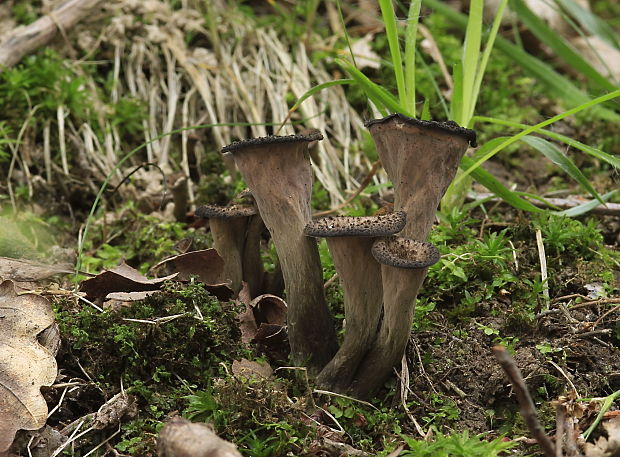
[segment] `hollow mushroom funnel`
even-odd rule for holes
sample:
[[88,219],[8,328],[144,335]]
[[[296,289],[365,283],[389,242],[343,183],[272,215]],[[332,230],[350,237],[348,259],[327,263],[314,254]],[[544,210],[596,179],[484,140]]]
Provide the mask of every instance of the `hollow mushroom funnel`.
[[344,301],[346,328],[343,343],[334,357],[319,374],[317,382],[321,387],[333,391],[343,392],[347,390],[360,362],[370,347],[376,336],[382,307],[381,265],[372,257],[371,250],[372,244],[377,238],[397,233],[405,226],[406,216],[402,211],[379,216],[363,217],[330,217],[314,220],[305,227],[306,236],[326,238],[329,249],[344,290]]
[[[225,278],[231,280],[231,287],[235,294],[239,292],[244,275],[244,259],[250,255],[250,247],[246,243],[249,228],[252,223],[252,218],[259,218],[254,207],[237,205],[226,206],[210,205],[204,205],[197,208],[195,212],[196,217],[209,218],[209,225],[213,240],[213,246],[224,260],[224,267],[223,274]],[[252,246],[258,252],[259,246]],[[258,254],[260,260],[260,251]]]
[[398,236],[394,236],[376,240],[372,247],[372,255],[381,265],[383,284],[383,318],[381,327],[372,348],[363,359],[355,376],[352,389],[354,394],[363,399],[382,386],[391,373],[393,366],[402,358],[410,333],[414,307],[410,305],[415,301],[416,295],[429,267],[438,261],[440,256],[436,248],[429,243]]
[[449,184],[453,180],[462,157],[470,144],[475,147],[476,136],[474,131],[460,127],[455,122],[437,122],[416,120],[400,114],[393,114],[382,119],[369,121],[366,125],[376,144],[379,157],[394,187],[394,210],[407,212],[407,223],[401,235],[418,240],[426,240],[432,226],[439,203]]
[[274,136],[236,142],[222,149],[222,153],[231,153],[256,202],[260,214],[272,237],[282,268],[287,295],[288,311],[287,322],[292,359],[295,364],[307,366],[312,374],[316,374],[325,366],[337,351],[337,341],[333,324],[324,296],[321,264],[315,240],[304,236],[304,228],[311,219],[310,203],[313,178],[307,147],[310,142],[322,139],[322,135],[317,132],[308,135]]
[[[469,145],[475,146],[476,136],[474,131],[460,127],[455,122],[437,122],[416,120],[400,114],[393,114],[382,119],[369,121],[366,125],[375,142],[380,159],[394,187],[394,210],[407,212],[407,222],[400,235],[415,240],[426,240],[431,229],[440,200],[454,177],[461,159]],[[400,362],[409,335],[417,293],[426,275],[426,268],[417,268],[406,274],[399,269],[382,267],[384,295],[384,314],[398,312],[394,319],[384,318],[377,342],[356,376],[356,383],[364,387],[357,391],[368,395],[372,389],[379,388],[394,366]],[[367,360],[380,360],[383,367],[389,365],[388,371],[377,372],[372,381]],[[389,340],[392,348],[398,348],[399,352],[385,350],[385,337]],[[400,297],[385,297],[388,291]],[[387,302],[399,302],[396,309]]]

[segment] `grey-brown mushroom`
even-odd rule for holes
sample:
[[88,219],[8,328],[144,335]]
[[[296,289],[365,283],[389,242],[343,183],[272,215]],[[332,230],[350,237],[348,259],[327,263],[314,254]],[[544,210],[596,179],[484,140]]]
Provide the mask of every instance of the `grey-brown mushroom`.
[[[245,245],[250,225],[257,225],[256,221],[252,222],[252,219],[261,219],[256,213],[256,209],[252,206],[233,205],[229,206],[204,205],[197,208],[195,212],[196,217],[209,218],[209,225],[213,240],[213,246],[224,260],[224,277],[231,280],[231,288],[236,295],[239,291],[244,277],[244,256],[257,255],[250,252],[249,246]],[[254,250],[258,251],[258,255],[260,260],[259,246],[253,246]]]
[[425,277],[428,268],[439,260],[439,252],[432,244],[398,236],[393,236],[375,240],[372,249],[372,255],[381,265],[383,284],[383,319],[377,338],[361,364],[356,374],[352,389],[353,393],[360,398],[366,397],[382,385],[391,372],[395,360],[401,361],[411,330],[414,309],[411,305],[415,300],[419,288]]
[[326,365],[317,378],[317,383],[322,387],[332,391],[345,392],[348,388],[359,364],[376,337],[382,306],[382,297],[383,293],[380,264],[372,257],[371,248],[376,238],[398,233],[404,227],[406,220],[405,212],[396,212],[383,215],[366,217],[328,217],[314,220],[306,226],[305,233],[309,236],[326,238],[328,246],[343,287],[346,325],[343,343],[333,359]]
[[[426,240],[432,226],[439,203],[448,186],[454,177],[461,159],[470,144],[475,147],[476,136],[474,131],[460,127],[455,122],[437,122],[416,120],[400,114],[393,114],[382,119],[370,121],[366,124],[376,144],[379,157],[394,187],[394,210],[407,212],[407,222],[400,235],[416,240]],[[401,340],[392,342],[392,347],[400,348],[400,353],[390,352],[391,359],[386,359],[386,355],[381,348],[378,354],[368,354],[371,359],[384,358],[381,364],[383,372],[365,370],[356,376],[356,381],[361,385],[372,385],[379,387],[385,378],[391,373],[392,367],[400,362],[409,333],[389,326],[399,325],[407,318],[407,330],[410,326],[417,294],[426,274],[426,269],[421,269],[409,274],[411,281],[399,300],[403,308],[400,316],[397,320],[384,319],[378,338],[378,348],[384,347],[388,343],[379,341],[389,335],[393,341],[397,334]],[[384,290],[402,283],[403,270],[392,268],[382,268],[383,284]],[[407,304],[403,303],[406,297],[411,301]]]
[[319,131],[308,135],[274,136],[236,142],[222,149],[222,153],[231,153],[256,202],[259,211],[267,228],[271,234],[282,268],[287,295],[288,311],[287,324],[293,362],[308,367],[311,373],[317,373],[326,365],[336,352],[338,347],[332,319],[324,296],[321,264],[315,240],[304,236],[303,229],[311,219],[310,201],[312,189],[312,171],[307,149],[309,143],[323,138]]

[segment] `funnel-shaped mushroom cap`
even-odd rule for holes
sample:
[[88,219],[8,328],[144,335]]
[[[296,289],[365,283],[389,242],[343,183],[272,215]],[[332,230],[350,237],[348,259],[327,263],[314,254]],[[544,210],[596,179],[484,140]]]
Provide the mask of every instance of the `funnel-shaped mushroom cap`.
[[322,140],[324,136],[318,131],[313,131],[310,134],[304,135],[272,136],[255,138],[246,140],[236,141],[222,148],[221,152],[224,153],[233,152],[251,147],[259,146],[263,145],[268,146],[281,143],[289,143],[303,141],[308,142]]
[[372,254],[377,261],[385,265],[398,268],[411,269],[420,269],[428,267],[434,264],[439,260],[440,256],[439,252],[435,246],[430,243],[396,236],[376,240],[372,248]]
[[256,214],[256,210],[253,206],[233,205],[229,206],[209,205],[204,205],[197,208],[195,212],[195,217],[206,218],[221,218],[223,219],[239,217],[247,217]]
[[406,212],[399,211],[378,216],[356,217],[341,216],[320,218],[313,221],[307,224],[304,230],[305,235],[315,237],[381,237],[395,234],[401,231],[405,225],[406,221]]
[[397,120],[410,125],[421,127],[458,135],[467,140],[471,147],[476,147],[476,131],[459,126],[455,121],[446,121],[442,122],[434,121],[427,121],[411,118],[399,113],[395,113],[381,119],[375,119],[365,122],[365,126],[368,128],[378,124],[385,124],[393,120]]

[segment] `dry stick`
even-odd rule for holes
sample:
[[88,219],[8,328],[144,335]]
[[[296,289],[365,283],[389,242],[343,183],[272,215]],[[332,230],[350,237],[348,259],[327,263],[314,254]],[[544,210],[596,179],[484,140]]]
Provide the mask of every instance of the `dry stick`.
[[520,407],[520,412],[525,422],[533,437],[541,447],[546,457],[556,457],[556,451],[554,445],[545,433],[543,428],[537,418],[534,404],[520,372],[513,359],[503,346],[498,345],[493,347],[493,353],[505,372],[511,382]]
[[320,217],[329,215],[334,213],[344,208],[360,195],[363,190],[367,187],[378,170],[381,164],[380,160],[376,160],[373,164],[369,172],[362,182],[357,190],[346,200],[342,203],[336,207],[329,210],[318,212],[313,214],[314,217]]
[[101,0],[67,0],[49,14],[26,26],[18,27],[11,32],[0,45],[0,73],[5,68],[11,67],[18,62],[26,55],[45,45],[51,41],[59,30],[66,30],[88,15],[92,14],[92,10]]
[[548,280],[548,276],[545,250],[541,230],[537,228],[536,233],[536,239],[539,257],[541,274],[541,279],[543,286],[543,295],[545,302],[545,308],[548,309],[550,300]]
[[[558,298],[553,300],[554,304],[564,299],[575,298],[582,298],[589,300],[589,301],[582,303],[571,306],[568,310],[573,310],[587,307],[594,306],[601,304],[620,304],[620,298],[610,298],[594,300],[590,301],[587,297],[580,294],[574,294],[567,296]],[[556,308],[554,309],[546,310],[536,315],[536,319],[539,319],[547,315],[552,314],[556,314],[560,312],[560,310]]]
[[[572,209],[586,202],[586,200],[579,199],[575,197],[569,198],[546,198],[545,201],[551,204],[562,210]],[[620,215],[620,203],[614,203],[606,202],[605,205],[599,205],[589,211],[589,214],[609,215],[616,216]],[[467,201],[474,201],[483,200],[489,198],[491,202],[497,202],[498,204],[505,203],[502,199],[494,197],[494,194],[490,193],[477,193],[472,196],[467,197]],[[541,201],[533,199],[529,202],[537,207],[548,208],[548,205]]]

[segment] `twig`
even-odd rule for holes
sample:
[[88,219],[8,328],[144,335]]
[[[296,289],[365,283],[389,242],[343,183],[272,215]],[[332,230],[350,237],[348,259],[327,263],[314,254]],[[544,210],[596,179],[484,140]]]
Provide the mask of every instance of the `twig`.
[[[571,197],[569,198],[547,198],[544,200],[562,210],[574,208],[588,201],[576,197]],[[590,214],[607,215],[617,216],[620,215],[620,203],[614,203],[606,202],[605,205],[598,205],[589,211]],[[493,196],[493,193],[476,193],[473,195],[468,195],[468,200],[476,201],[482,199],[486,199]],[[543,208],[548,208],[548,205],[541,201],[530,198],[529,202],[535,206]],[[497,198],[491,198],[491,201],[502,203],[504,200]]]
[[535,407],[521,374],[513,359],[503,346],[498,345],[493,347],[493,353],[505,372],[511,382],[519,404],[521,414],[526,424],[532,435],[541,447],[546,457],[556,457],[556,451],[555,446],[545,433],[543,428],[537,418]]
[[0,45],[0,73],[4,69],[12,66],[21,60],[24,56],[49,43],[54,37],[57,31],[63,31],[70,28],[85,17],[89,15],[100,0],[69,0],[64,2],[49,14],[40,18],[27,26],[18,27],[8,34]]
[[548,276],[545,250],[543,242],[541,230],[537,228],[536,233],[536,239],[540,263],[541,279],[543,287],[543,295],[545,302],[546,309],[548,309],[550,304],[550,300],[548,280]]
[[[620,304],[620,298],[607,298],[605,299],[591,300],[571,306],[568,310],[573,310],[588,307],[595,305],[606,304]],[[587,300],[589,298],[580,294],[574,294],[566,296],[557,298],[552,301],[555,303],[565,299],[576,298],[583,298]],[[546,310],[536,315],[536,319],[540,319],[540,318],[550,314],[556,314],[562,311],[559,309],[549,309],[551,310]]]

